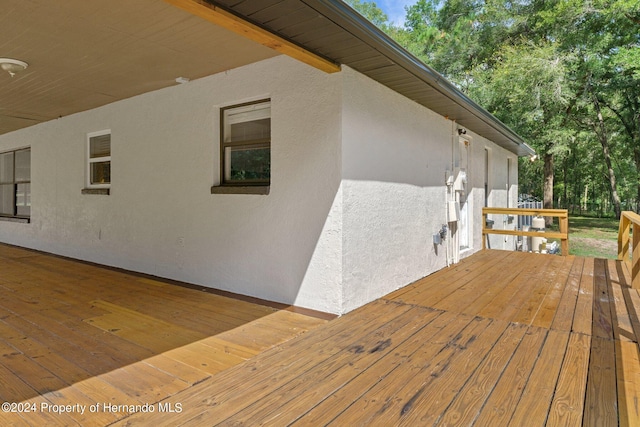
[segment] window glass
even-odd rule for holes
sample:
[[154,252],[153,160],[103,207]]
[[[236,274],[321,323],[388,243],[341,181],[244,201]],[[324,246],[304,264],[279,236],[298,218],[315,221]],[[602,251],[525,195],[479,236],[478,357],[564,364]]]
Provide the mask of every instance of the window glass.
[[0,184],[0,214],[7,215],[13,215],[14,205],[14,184]]
[[105,162],[92,162],[90,165],[90,183],[95,185],[96,184],[106,184],[110,183],[110,161]]
[[6,153],[0,153],[0,183],[13,183],[14,179],[14,152],[10,152]]
[[227,184],[256,185],[268,185],[270,181],[270,161],[271,117],[270,101],[266,100],[248,104],[228,107],[222,110],[222,139],[221,154],[222,182]]
[[90,158],[107,157],[111,155],[110,150],[110,146],[111,136],[109,133],[104,135],[94,136],[90,138]]
[[16,185],[16,200],[17,216],[30,216],[31,199],[30,198],[30,183],[22,183]]
[[31,150],[21,150],[15,152],[15,178],[16,182],[30,181],[30,165],[31,161],[30,156]]
[[246,122],[231,124],[230,129],[230,141],[244,141],[262,139],[268,139],[270,136],[270,119],[268,118]]
[[243,147],[228,147],[225,153],[225,157],[226,181],[233,181],[260,180],[268,180],[270,176],[270,149],[267,147],[263,148]]

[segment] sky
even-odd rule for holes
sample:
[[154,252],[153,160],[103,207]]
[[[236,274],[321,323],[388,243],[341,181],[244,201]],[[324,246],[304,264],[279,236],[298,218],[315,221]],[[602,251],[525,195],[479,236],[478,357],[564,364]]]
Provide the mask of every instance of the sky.
[[390,22],[397,25],[403,25],[406,13],[404,8],[406,5],[410,5],[415,4],[417,0],[366,0],[375,2],[378,7],[385,12],[388,17]]

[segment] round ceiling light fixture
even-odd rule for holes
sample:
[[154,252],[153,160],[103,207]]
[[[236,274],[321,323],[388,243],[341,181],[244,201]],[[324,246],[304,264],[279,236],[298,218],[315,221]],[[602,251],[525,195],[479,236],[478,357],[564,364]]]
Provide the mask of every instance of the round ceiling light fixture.
[[0,58],[0,68],[5,71],[9,73],[12,78],[16,73],[25,70],[28,66],[26,62],[14,59],[8,58]]

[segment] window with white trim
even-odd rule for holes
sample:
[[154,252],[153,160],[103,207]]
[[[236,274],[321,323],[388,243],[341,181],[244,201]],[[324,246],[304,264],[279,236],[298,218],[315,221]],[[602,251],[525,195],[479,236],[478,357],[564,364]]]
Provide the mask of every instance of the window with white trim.
[[270,182],[271,108],[270,99],[221,108],[221,186],[268,186]]
[[87,135],[87,142],[88,146],[87,151],[87,188],[94,189],[110,189],[111,179],[110,167],[111,163],[111,132],[108,130],[92,133]]
[[6,218],[29,219],[31,212],[31,191],[30,187],[31,179],[31,152],[30,148],[26,148],[18,150],[0,153],[0,216]]

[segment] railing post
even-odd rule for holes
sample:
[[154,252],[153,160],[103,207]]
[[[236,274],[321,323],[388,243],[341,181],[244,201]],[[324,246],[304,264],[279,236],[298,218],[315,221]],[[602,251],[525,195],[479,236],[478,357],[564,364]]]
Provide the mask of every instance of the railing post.
[[629,257],[629,237],[631,222],[630,218],[629,218],[623,213],[620,218],[618,238],[618,260],[628,261]]
[[632,282],[631,286],[635,289],[640,289],[640,224],[634,222],[633,226],[632,249]]
[[[569,229],[568,222],[568,214],[567,216],[561,217],[559,219],[560,232],[565,234],[568,236]],[[569,254],[569,245],[568,238],[565,238],[561,239],[561,252],[563,256],[568,256]]]
[[482,216],[482,248],[483,250],[486,249],[486,236],[487,236],[485,228],[486,228],[487,220],[487,214],[486,214],[483,209]]
[[[625,211],[621,213],[619,226],[618,241],[618,259],[630,266],[631,272],[631,287],[635,289],[640,289],[640,215],[630,211]],[[632,232],[632,238],[630,238],[630,232]]]

